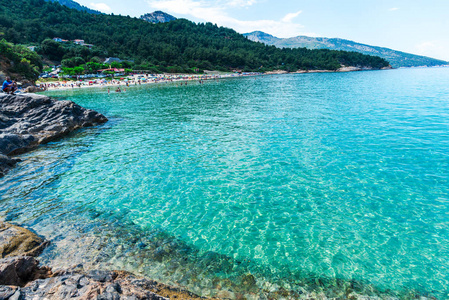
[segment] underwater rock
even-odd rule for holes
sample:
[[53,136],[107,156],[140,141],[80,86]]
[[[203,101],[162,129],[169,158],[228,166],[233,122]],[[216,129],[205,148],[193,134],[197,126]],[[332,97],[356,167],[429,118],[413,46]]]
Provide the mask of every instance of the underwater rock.
[[7,171],[8,170],[12,168],[16,163],[20,161],[21,160],[15,159],[13,159],[5,155],[1,154],[0,155],[0,177],[4,176],[4,175]]
[[35,256],[39,254],[45,247],[48,243],[38,236],[32,232],[24,228],[3,222],[0,222],[0,256],[1,258],[13,256]]

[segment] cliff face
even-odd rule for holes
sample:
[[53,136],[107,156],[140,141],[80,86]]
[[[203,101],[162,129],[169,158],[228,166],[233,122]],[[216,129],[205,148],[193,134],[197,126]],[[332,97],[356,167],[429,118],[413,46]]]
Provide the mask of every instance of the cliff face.
[[92,110],[86,109],[70,101],[57,101],[46,96],[30,94],[14,95],[0,94],[0,177],[18,161],[7,156],[17,154],[31,150],[39,145],[50,141],[65,135],[77,129],[106,122],[107,118],[101,114]]
[[161,11],[154,11],[156,12],[146,14],[141,16],[140,19],[144,20],[148,22],[156,24],[157,23],[164,23],[176,20],[177,18],[173,16],[168,14]]

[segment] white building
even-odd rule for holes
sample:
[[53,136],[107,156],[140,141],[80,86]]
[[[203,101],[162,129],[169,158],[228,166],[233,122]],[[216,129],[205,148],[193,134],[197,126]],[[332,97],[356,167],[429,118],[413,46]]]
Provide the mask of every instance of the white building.
[[84,45],[85,44],[84,40],[78,39],[73,40],[74,43],[80,45]]

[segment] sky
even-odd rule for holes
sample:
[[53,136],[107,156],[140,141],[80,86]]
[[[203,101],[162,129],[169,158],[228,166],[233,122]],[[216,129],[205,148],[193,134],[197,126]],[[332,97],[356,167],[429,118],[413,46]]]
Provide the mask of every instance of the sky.
[[254,31],[262,31],[281,38],[303,35],[318,37],[341,38],[375,46],[380,46],[415,54],[423,55],[449,61],[449,0],[333,0],[124,0],[74,0],[83,5],[104,12],[138,17],[156,10],[161,10],[178,18],[185,18],[195,22],[211,22],[221,26],[229,27],[241,33],[246,33]]

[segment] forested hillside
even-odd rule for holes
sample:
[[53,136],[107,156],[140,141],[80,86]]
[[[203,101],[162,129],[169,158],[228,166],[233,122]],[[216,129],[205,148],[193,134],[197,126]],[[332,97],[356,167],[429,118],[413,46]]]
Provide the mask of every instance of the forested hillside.
[[60,4],[69,8],[75,9],[81,11],[85,11],[92,14],[101,14],[101,12],[94,10],[88,8],[88,7],[80,5],[80,4],[72,0],[47,0],[45,1],[56,2]]
[[51,47],[39,47],[38,52],[59,61],[79,56],[84,61],[112,56],[134,61],[135,65],[134,69],[154,67],[162,71],[183,72],[192,68],[224,70],[240,69],[246,71],[263,71],[275,69],[294,71],[301,69],[337,69],[342,65],[378,68],[388,66],[388,62],[378,57],[363,55],[359,53],[341,51],[296,49],[281,49],[250,41],[233,30],[208,23],[204,24],[196,24],[184,19],[176,20],[168,23],[154,24],[135,18],[113,15],[93,14],[68,8],[55,3],[50,3],[43,0],[18,0],[12,1],[0,0],[0,30],[7,41],[17,44],[34,44],[40,46],[45,39],[57,37],[68,40],[83,39],[86,43],[95,45],[90,49],[86,48],[81,50],[55,45],[45,45]]
[[4,40],[0,40],[0,75],[7,76],[14,76],[16,79],[21,81],[25,79],[33,82],[37,79],[40,72],[42,68],[42,64],[41,57],[36,53],[30,50],[23,46],[19,45],[15,45],[8,43]]

